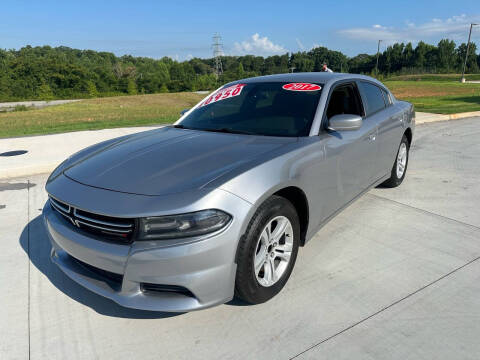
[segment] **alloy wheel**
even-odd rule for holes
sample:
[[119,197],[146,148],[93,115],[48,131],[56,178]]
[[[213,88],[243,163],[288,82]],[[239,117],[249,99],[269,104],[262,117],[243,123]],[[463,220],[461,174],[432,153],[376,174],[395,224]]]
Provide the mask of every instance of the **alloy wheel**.
[[288,218],[284,216],[277,216],[269,221],[261,233],[257,242],[256,249],[254,256],[254,270],[257,281],[261,286],[268,287],[272,286],[280,279],[287,268],[291,257],[293,246],[293,228]]
[[407,160],[408,153],[407,149],[407,145],[403,142],[402,142],[399,149],[397,157],[397,161],[396,174],[398,179],[401,179],[405,171]]

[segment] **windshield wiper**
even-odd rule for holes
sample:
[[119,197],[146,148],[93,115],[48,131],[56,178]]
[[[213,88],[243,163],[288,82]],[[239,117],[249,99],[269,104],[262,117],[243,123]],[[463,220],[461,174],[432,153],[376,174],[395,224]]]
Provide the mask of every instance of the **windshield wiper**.
[[219,128],[217,129],[201,129],[201,130],[213,132],[229,133],[234,134],[256,135],[258,135],[258,134],[251,132],[229,128]]

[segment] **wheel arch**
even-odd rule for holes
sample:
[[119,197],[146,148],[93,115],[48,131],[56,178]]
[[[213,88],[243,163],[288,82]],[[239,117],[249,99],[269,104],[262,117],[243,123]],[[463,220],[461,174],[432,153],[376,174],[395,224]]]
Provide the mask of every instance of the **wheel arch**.
[[413,135],[412,131],[410,127],[408,127],[404,132],[404,134],[407,138],[409,145],[408,143],[409,147],[410,147],[412,143]]
[[290,201],[295,208],[299,217],[301,238],[300,239],[300,246],[304,246],[309,222],[309,206],[307,197],[303,190],[298,187],[294,186],[288,186],[278,190],[274,193],[272,195],[280,196]]

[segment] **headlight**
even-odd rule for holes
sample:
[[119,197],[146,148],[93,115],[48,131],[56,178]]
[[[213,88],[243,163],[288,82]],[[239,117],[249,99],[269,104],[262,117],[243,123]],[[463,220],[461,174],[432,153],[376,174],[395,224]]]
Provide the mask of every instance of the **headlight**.
[[153,240],[170,239],[203,235],[219,230],[228,224],[231,219],[230,215],[222,211],[214,209],[209,209],[185,214],[165,216],[141,218],[139,222],[139,240]]

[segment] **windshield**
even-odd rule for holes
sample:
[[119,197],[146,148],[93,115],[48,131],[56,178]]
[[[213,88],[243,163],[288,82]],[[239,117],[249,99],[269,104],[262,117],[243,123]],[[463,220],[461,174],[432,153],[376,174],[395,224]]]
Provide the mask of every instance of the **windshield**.
[[209,131],[215,131],[273,136],[285,136],[289,137],[308,136],[315,113],[321,92],[320,84],[302,83],[270,82],[238,84],[224,87],[214,93],[205,100],[193,111],[184,118],[176,127]]

